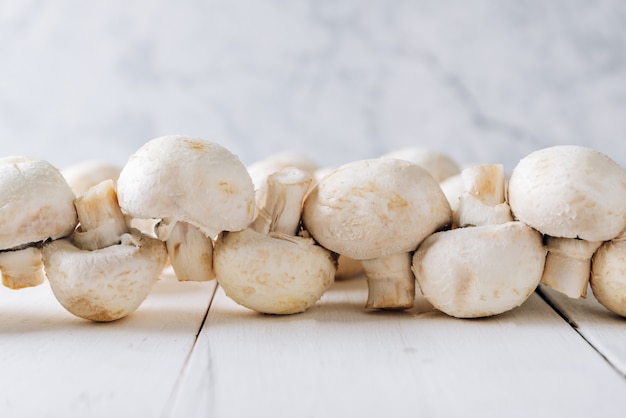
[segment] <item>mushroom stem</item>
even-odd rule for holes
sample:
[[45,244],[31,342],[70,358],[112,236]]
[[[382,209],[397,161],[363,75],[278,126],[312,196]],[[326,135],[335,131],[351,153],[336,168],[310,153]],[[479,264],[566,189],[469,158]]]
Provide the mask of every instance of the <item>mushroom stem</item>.
[[398,253],[389,256],[365,260],[361,260],[362,265],[367,279],[368,287],[368,299],[366,305],[366,309],[404,309],[413,307],[415,296],[415,278],[411,269],[411,253]]
[[503,164],[484,164],[464,169],[461,173],[464,191],[460,197],[459,206],[455,214],[455,222],[458,227],[490,225],[506,223],[513,220],[509,205],[505,201],[505,178]]
[[10,250],[0,252],[0,269],[2,272],[2,281],[4,286],[13,289],[19,289],[39,285],[43,283],[45,278],[41,253],[39,248],[33,246],[18,250]]
[[310,174],[302,170],[295,168],[286,168],[270,175],[267,180],[268,185],[267,194],[264,207],[259,210],[258,216],[252,224],[252,229],[260,233],[267,234],[271,231],[293,236],[297,234],[300,223],[302,208],[302,202],[306,193],[311,185],[313,180]]
[[113,180],[106,180],[89,189],[82,197],[77,198],[74,202],[78,217],[79,225],[73,236],[74,243],[78,248],[91,251],[118,244],[122,235],[130,231],[119,206]]
[[[215,273],[213,269],[213,241],[208,237],[198,228],[186,222],[176,222],[168,230],[169,235],[165,241],[168,254],[176,276],[179,281],[208,281],[215,278]],[[162,225],[158,225],[159,236],[163,230]]]
[[546,241],[546,246],[548,251],[541,283],[549,286],[555,290],[575,299],[586,296],[588,284],[591,274],[591,258],[602,242],[600,241],[588,241],[579,239],[567,238],[560,238],[547,236]]

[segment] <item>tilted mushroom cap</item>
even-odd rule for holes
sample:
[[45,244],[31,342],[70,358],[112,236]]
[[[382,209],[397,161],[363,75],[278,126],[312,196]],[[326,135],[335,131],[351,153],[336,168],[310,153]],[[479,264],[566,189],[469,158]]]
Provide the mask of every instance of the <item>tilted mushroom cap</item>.
[[223,230],[239,230],[248,226],[254,217],[254,188],[247,170],[236,156],[220,145],[195,138],[180,136],[165,136],[151,140],[130,157],[119,176],[117,187],[120,206],[125,213],[135,218],[149,219],[147,218],[170,219],[187,222],[198,227],[208,236],[213,237]]
[[438,309],[452,316],[465,318],[486,316],[500,314],[522,304],[539,284],[544,266],[546,251],[542,243],[541,235],[535,230],[520,222],[507,222],[509,223],[455,229],[432,234],[419,246],[413,257],[413,269],[417,281],[426,299]]
[[259,233],[251,229],[246,229],[242,231],[227,233],[218,240],[215,250],[214,265],[219,282],[228,296],[241,305],[260,312],[276,314],[289,314],[302,312],[314,304],[333,283],[336,268],[335,261],[329,251],[315,244],[311,239],[282,235],[278,238]]
[[521,160],[513,171],[509,183],[508,194],[510,207],[515,217],[545,234],[555,237],[578,238],[590,241],[607,241],[618,235],[626,226],[626,172],[616,163],[607,156],[597,151],[581,146],[556,146],[535,151]]
[[383,257],[397,253],[413,251],[424,238],[450,222],[451,212],[448,202],[437,182],[426,170],[411,162],[388,158],[354,161],[334,170],[323,178],[312,190],[305,201],[303,213],[303,224],[318,243],[334,252],[359,260]]
[[0,159],[0,249],[10,249],[22,246],[26,244],[67,236],[73,231],[77,223],[77,217],[73,202],[75,196],[59,170],[46,161],[23,157],[6,157]]
[[42,250],[46,273],[55,297],[67,310],[77,316],[94,321],[112,321],[123,317],[136,310],[148,294],[163,268],[167,259],[167,253],[162,241],[140,234],[136,230],[134,234],[122,234],[122,243],[92,251],[79,249],[68,239],[60,239],[44,245]]
[[444,180],[461,172],[459,165],[449,156],[439,152],[418,147],[410,147],[403,149],[393,151],[383,155],[382,158],[390,158],[406,160],[414,163],[425,169],[440,183]]

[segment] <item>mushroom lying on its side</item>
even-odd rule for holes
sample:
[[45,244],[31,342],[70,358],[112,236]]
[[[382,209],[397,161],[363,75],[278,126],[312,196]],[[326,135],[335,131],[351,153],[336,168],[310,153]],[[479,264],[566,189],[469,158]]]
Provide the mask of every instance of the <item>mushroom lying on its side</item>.
[[63,307],[76,316],[95,321],[111,321],[119,319],[135,311],[146,297],[160,274],[167,259],[167,253],[161,241],[144,235],[135,230],[129,231],[118,205],[112,181],[108,180],[91,188],[86,194],[76,200],[76,204],[80,225],[69,239],[60,239],[44,245],[42,250],[45,270],[54,294]]
[[585,297],[590,277],[591,257],[603,241],[608,241],[619,235],[626,227],[626,172],[616,163],[607,156],[589,148],[578,146],[556,146],[536,151],[522,159],[514,169],[509,181],[508,200],[515,217],[545,235],[548,252],[542,282],[572,298]]
[[274,314],[290,314],[302,312],[314,304],[333,283],[335,271],[335,261],[330,252],[316,244],[312,239],[296,236],[299,226],[303,197],[311,182],[311,177],[299,169],[291,168],[269,175],[266,204],[259,212],[259,216],[252,226],[242,231],[223,233],[215,244],[214,265],[218,282],[228,296],[240,305],[259,312]]
[[361,261],[368,281],[368,298],[365,308],[382,309],[404,309],[412,307],[415,299],[415,279],[411,271],[411,252],[429,235],[451,223],[451,211],[447,200],[437,182],[426,170],[411,162],[387,158],[356,161],[333,170],[319,181],[306,198],[303,213],[303,226],[318,243],[329,250]]
[[43,241],[65,237],[74,231],[77,221],[77,217],[73,202],[75,196],[59,170],[46,161],[23,157],[6,157],[0,159],[0,267],[3,283],[6,287],[17,289],[41,284],[45,279],[41,257],[40,247]]

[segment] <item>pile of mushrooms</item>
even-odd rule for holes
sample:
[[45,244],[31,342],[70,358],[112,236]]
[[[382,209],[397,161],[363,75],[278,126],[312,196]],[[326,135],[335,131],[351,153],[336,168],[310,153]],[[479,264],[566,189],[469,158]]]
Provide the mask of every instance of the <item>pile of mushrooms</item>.
[[508,179],[501,164],[482,164],[461,169],[450,157],[414,147],[372,159],[355,161],[336,168],[321,169],[307,157],[293,153],[276,154],[247,167],[222,145],[176,134],[153,139],[137,150],[122,168],[93,161],[60,171],[46,161],[23,157],[7,157],[0,160],[0,266],[4,286],[16,289],[39,285],[47,279],[58,302],[73,315],[94,321],[114,321],[137,310],[169,261],[179,280],[206,281],[216,279],[229,298],[254,311],[270,314],[295,314],[312,307],[333,284],[342,261],[355,263],[353,272],[363,271],[369,288],[365,309],[404,310],[412,307],[418,290],[438,310],[453,317],[470,318],[497,315],[521,305],[541,283],[572,298],[585,297],[589,286],[602,306],[626,317],[626,172],[609,157],[587,147],[559,146],[537,150],[519,161]]

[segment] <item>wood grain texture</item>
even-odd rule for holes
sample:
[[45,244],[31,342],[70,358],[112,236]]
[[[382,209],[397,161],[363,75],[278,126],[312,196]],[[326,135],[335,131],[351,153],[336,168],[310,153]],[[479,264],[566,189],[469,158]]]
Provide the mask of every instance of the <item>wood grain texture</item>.
[[280,417],[410,416],[431,417],[467,416],[495,417],[559,416],[578,417],[601,416],[622,416],[626,406],[626,381],[544,301],[536,293],[520,308],[496,317],[477,320],[461,320],[448,317],[421,303],[410,312],[365,312],[366,286],[362,279],[337,282],[316,306],[302,314],[281,317],[258,314],[236,305],[218,288],[201,333],[185,370],[185,382],[179,386],[169,416]]
[[205,283],[177,282],[172,275],[165,273],[155,285],[152,292],[136,312],[127,317],[113,323],[95,323],[75,317],[63,309],[54,298],[47,283],[35,288],[14,291],[4,288],[0,290],[0,417],[154,417],[162,414],[192,347],[216,286],[215,282]]
[[542,295],[570,322],[573,327],[611,363],[619,373],[626,376],[626,318],[621,317],[609,311],[596,300],[589,287],[586,298],[577,300],[569,298],[545,286],[541,286],[540,290]]

